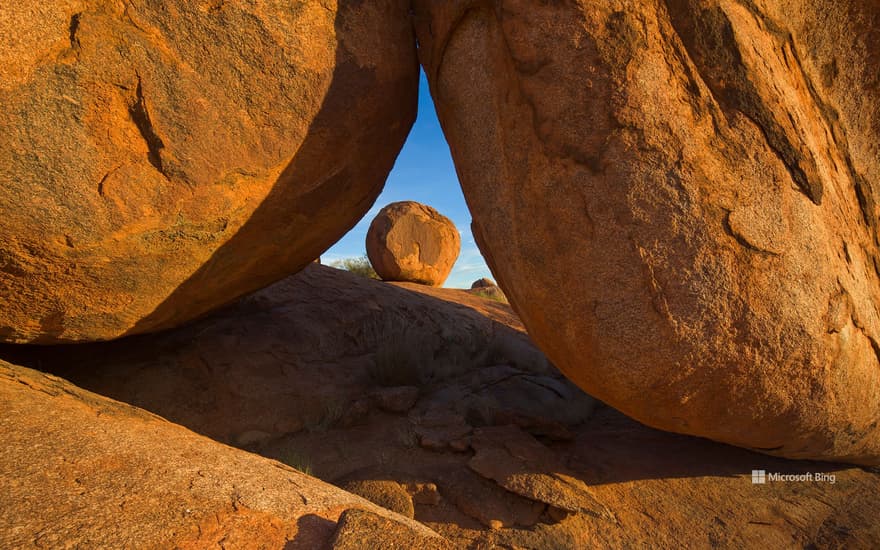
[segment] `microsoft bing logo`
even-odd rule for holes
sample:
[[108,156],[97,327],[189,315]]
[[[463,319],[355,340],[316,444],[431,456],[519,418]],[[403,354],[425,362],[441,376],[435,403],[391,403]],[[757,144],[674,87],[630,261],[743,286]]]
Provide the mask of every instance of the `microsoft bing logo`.
[[766,484],[766,470],[752,470],[752,484]]

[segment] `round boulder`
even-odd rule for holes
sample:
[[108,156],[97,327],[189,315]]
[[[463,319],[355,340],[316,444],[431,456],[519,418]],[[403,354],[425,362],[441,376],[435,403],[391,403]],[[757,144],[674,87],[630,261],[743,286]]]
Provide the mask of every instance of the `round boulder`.
[[510,303],[502,290],[491,279],[485,278],[481,278],[473,283],[468,291],[471,294],[504,303]]
[[371,224],[366,239],[367,254],[375,270],[384,281],[407,281],[433,286],[441,286],[448,276],[460,252],[460,236],[453,222],[431,207],[412,201],[404,201],[390,204],[381,210]]
[[481,289],[497,287],[494,281],[488,278],[482,278],[473,282],[470,289]]
[[48,344],[100,340],[174,327],[305,267],[365,215],[381,189],[416,115],[418,66],[407,1],[347,2],[231,2],[181,0],[113,2],[86,0],[45,3],[29,0],[0,9],[0,34],[9,38],[0,52],[0,272],[0,342]]
[[555,2],[535,8],[528,2],[413,1],[420,56],[472,215],[473,237],[530,334],[556,366],[590,394],[651,427],[700,436],[785,457],[880,464],[880,159],[877,137],[880,130],[880,3],[857,1],[781,0],[777,2]]

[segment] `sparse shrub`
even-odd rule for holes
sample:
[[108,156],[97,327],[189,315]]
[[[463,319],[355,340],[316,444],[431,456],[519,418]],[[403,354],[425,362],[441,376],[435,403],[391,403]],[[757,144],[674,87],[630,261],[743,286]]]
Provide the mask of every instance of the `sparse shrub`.
[[396,431],[396,438],[398,443],[405,448],[413,448],[419,445],[418,436],[412,426],[408,422],[407,424],[399,426]]
[[486,299],[498,302],[504,304],[509,304],[509,302],[504,294],[496,287],[490,287],[485,289],[473,290],[472,294]]
[[305,426],[308,431],[313,432],[324,432],[336,425],[343,416],[346,409],[345,405],[341,401],[335,400],[331,400],[324,403],[318,412],[306,418]]
[[285,464],[294,468],[307,475],[313,475],[310,461],[308,457],[292,449],[287,449],[280,454],[279,460]]
[[499,302],[505,302],[496,294],[491,293],[484,291],[475,291],[473,294],[480,297],[491,300]]
[[345,270],[357,275],[367,278],[379,280],[380,278],[372,266],[368,257],[365,255],[360,257],[348,258],[332,262],[329,266],[339,269]]

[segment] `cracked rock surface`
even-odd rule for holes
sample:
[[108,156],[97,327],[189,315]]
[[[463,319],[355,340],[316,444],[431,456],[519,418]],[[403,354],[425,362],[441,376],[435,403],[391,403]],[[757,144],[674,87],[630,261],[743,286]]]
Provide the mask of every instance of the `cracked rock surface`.
[[[553,369],[529,341],[509,307],[459,290],[377,282],[316,265],[195,323],[169,332],[106,343],[60,347],[0,346],[0,356],[12,363],[48,370],[71,381],[6,364],[0,365],[0,496],[0,547],[58,547],[65,541],[85,547],[281,547],[309,549],[335,547],[568,548],[714,547],[727,548],[877,548],[880,544],[876,507],[880,478],[876,469],[775,458],[699,438],[652,430],[582,393]],[[391,411],[370,397],[378,386],[369,357],[392,336],[382,319],[401,317],[425,334],[413,340],[424,376],[415,377],[419,391],[412,409]],[[437,539],[416,524],[318,482],[314,477],[353,489],[383,506],[400,509],[446,539]],[[814,481],[752,484],[751,471],[814,476]],[[246,448],[248,454],[202,436]],[[254,454],[276,459],[313,477]]]
[[411,536],[438,539],[430,529],[282,464],[213,441],[145,411],[81,389],[62,379],[0,361],[0,402],[3,406],[0,428],[5,440],[0,451],[0,487],[5,503],[0,509],[0,546],[5,548],[108,547],[151,548],[206,548],[210,547],[311,549],[325,547],[333,537],[336,522],[343,512],[354,507],[370,512],[370,517]]

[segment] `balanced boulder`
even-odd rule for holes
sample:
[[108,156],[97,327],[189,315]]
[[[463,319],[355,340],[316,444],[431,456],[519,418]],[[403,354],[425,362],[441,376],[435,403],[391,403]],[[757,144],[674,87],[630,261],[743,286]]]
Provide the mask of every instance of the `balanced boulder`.
[[27,0],[0,9],[0,34],[6,37],[0,55],[0,279],[0,342],[53,343],[108,339],[175,326],[303,268],[365,215],[381,189],[415,117],[418,71],[407,0],[245,3],[201,0],[133,1],[74,0],[49,3]]
[[880,6],[877,2],[670,0],[663,2],[528,2],[415,0],[414,9],[420,55],[474,220],[473,233],[485,257],[530,333],[558,367],[591,394],[651,426],[706,437],[787,457],[880,463],[880,297],[878,245],[880,94]]
[[431,207],[412,201],[391,203],[381,210],[371,224],[366,239],[367,254],[378,275],[385,281],[407,281],[433,286],[441,286],[448,276],[460,252],[460,236],[453,222]]

